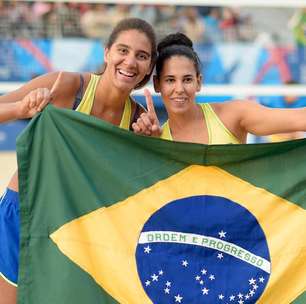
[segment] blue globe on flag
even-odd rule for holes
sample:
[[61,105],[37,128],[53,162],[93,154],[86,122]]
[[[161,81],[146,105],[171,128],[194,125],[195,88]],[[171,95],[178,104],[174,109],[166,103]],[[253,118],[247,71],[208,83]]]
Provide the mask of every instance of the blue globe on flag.
[[138,273],[144,289],[149,298],[156,304],[173,303],[236,303],[240,304],[255,303],[263,293],[270,277],[271,270],[270,255],[265,235],[256,218],[244,207],[235,202],[223,197],[203,195],[199,196],[188,197],[170,202],[153,214],[145,224],[140,235],[136,251],[136,257]]

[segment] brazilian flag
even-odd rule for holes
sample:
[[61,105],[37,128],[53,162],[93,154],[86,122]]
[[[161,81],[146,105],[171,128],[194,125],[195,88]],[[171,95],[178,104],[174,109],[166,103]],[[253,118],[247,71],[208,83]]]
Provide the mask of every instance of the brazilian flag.
[[206,145],[170,142],[136,135],[90,116],[49,106],[33,120],[18,140],[18,160],[20,180],[21,216],[21,247],[18,304],[91,304],[122,303],[126,304],[207,303],[253,303],[270,304],[305,303],[306,269],[306,140],[269,144],[247,145]]

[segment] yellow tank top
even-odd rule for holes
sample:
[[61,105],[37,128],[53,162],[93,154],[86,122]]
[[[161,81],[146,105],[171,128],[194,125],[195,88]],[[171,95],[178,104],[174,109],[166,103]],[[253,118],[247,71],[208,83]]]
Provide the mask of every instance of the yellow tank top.
[[[209,103],[200,104],[205,118],[206,126],[208,130],[209,141],[208,144],[240,144],[239,140],[227,129],[211,107]],[[173,140],[171,132],[168,121],[162,126],[162,132],[161,139]]]
[[[101,75],[99,75],[91,74],[91,77],[85,92],[81,101],[79,105],[76,110],[77,111],[85,114],[90,115],[94,100],[96,89]],[[131,117],[132,109],[131,102],[130,98],[127,98],[124,109],[121,121],[119,127],[125,129],[129,130],[130,125],[131,121]]]

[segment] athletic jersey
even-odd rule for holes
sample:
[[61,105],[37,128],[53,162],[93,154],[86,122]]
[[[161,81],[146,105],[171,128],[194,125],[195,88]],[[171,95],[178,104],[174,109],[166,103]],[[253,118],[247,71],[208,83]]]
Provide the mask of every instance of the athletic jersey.
[[[76,111],[86,114],[90,115],[92,109],[96,91],[97,86],[99,82],[101,75],[99,75],[91,74],[91,77],[85,92],[80,102],[76,107]],[[124,109],[121,121],[119,127],[125,129],[129,130],[131,122],[132,107],[130,98],[127,98]]]
[[[206,103],[202,103],[204,104],[200,104],[203,114],[205,118],[206,125],[208,132],[208,138],[209,136],[208,144],[240,144],[239,140],[228,130],[219,118],[212,108],[210,104]],[[162,139],[173,140],[169,124],[169,120],[162,126],[162,132],[161,137]]]

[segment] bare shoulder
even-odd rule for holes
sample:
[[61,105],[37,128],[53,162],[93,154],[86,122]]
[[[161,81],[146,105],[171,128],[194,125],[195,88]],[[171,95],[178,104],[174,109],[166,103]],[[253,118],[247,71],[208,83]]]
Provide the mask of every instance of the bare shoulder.
[[52,101],[53,104],[59,107],[70,108],[72,107],[78,90],[80,86],[80,73],[62,71],[60,72],[55,72],[50,79],[51,84],[48,84],[48,88],[52,91],[53,100]]

